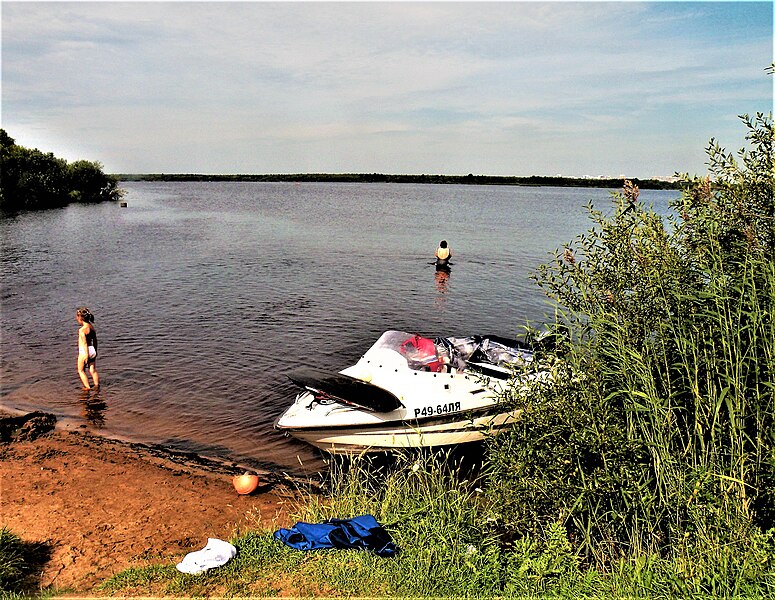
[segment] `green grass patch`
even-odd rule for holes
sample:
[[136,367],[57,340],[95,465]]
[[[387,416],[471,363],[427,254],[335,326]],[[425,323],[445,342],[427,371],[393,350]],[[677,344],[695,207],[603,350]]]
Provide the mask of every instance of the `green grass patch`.
[[50,596],[50,592],[41,591],[38,578],[40,570],[50,557],[50,549],[46,544],[29,542],[25,541],[6,527],[1,527],[0,532],[0,597],[4,600],[16,600],[33,597],[37,598]]
[[775,553],[775,543],[770,535],[758,538],[752,549],[719,548],[717,554],[697,564],[689,552],[685,559],[667,560],[651,555],[614,561],[608,569],[596,569],[583,565],[562,522],[551,523],[539,535],[508,541],[501,535],[497,507],[490,504],[478,481],[467,481],[446,462],[446,455],[401,456],[391,467],[375,469],[367,459],[357,459],[345,468],[337,463],[332,467],[330,495],[303,497],[294,517],[305,522],[320,522],[332,517],[347,518],[370,512],[389,532],[401,550],[394,558],[381,558],[369,552],[350,550],[295,551],[272,538],[273,530],[261,525],[231,540],[238,549],[237,557],[224,566],[199,576],[179,573],[172,564],[130,569],[109,579],[100,592],[124,596],[280,596],[477,597],[605,597],[626,596],[636,598],[704,597],[723,594],[729,583],[720,580],[714,589],[713,576],[724,577],[720,570],[700,576],[705,585],[697,585],[696,564],[728,566],[731,559],[749,561],[749,579],[740,579],[736,595],[764,598],[775,589],[775,577],[766,574]]
[[26,568],[23,545],[21,539],[4,527],[0,531],[0,590],[12,590],[20,587],[25,576]]

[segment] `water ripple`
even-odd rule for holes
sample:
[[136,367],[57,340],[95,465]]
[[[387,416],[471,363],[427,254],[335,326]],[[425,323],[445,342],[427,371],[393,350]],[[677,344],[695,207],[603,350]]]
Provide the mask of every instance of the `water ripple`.
[[[538,320],[545,310],[542,296],[528,276],[555,249],[588,227],[583,206],[590,198],[603,205],[608,191],[503,187],[322,184],[186,184],[126,183],[128,209],[111,203],[0,217],[0,282],[2,286],[2,405],[25,409],[43,409],[91,427],[138,440],[291,470],[320,468],[323,464],[318,452],[275,431],[271,426],[296,393],[286,374],[303,363],[336,371],[354,362],[385,329],[402,329],[430,335],[465,335],[482,332],[513,336],[526,319]],[[77,351],[75,308],[87,304],[97,318],[102,390],[84,395],[74,369]],[[452,272],[441,288],[429,259],[441,238],[449,239],[456,259]]]

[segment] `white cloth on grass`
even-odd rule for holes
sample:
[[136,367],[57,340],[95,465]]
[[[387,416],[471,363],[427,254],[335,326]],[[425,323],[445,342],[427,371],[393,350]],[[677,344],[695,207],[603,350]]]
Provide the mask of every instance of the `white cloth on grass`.
[[237,552],[236,548],[231,544],[222,540],[213,538],[208,538],[208,542],[205,548],[201,550],[189,553],[185,556],[181,562],[176,565],[177,570],[187,574],[198,574],[206,572],[210,569],[224,565],[232,558],[236,556]]

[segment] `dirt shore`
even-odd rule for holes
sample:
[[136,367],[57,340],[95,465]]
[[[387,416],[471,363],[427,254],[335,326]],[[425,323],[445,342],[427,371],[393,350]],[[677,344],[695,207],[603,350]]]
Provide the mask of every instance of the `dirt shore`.
[[106,439],[83,432],[54,429],[34,436],[20,436],[0,443],[0,527],[7,527],[33,549],[40,587],[64,589],[78,595],[99,595],[98,585],[114,574],[132,566],[151,564],[175,564],[187,553],[204,547],[209,537],[227,540],[239,531],[258,526],[287,526],[295,500],[300,496],[293,483],[270,474],[260,474],[262,485],[251,495],[239,496],[231,485],[235,468],[198,457],[165,452],[159,448]]

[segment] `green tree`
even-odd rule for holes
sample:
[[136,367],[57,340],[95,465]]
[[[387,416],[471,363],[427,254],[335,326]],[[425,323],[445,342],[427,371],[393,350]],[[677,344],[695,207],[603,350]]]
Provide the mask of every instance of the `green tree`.
[[38,209],[61,207],[71,202],[95,202],[117,200],[122,193],[118,186],[117,178],[103,173],[101,165],[97,162],[79,161],[69,164],[66,160],[55,157],[52,153],[43,153],[36,149],[30,149],[17,145],[5,130],[0,129],[0,209],[8,211]]
[[68,164],[68,173],[70,192],[70,196],[74,201],[83,202],[98,202],[118,199],[117,186],[118,182],[116,178],[105,174],[100,163],[81,160]]

